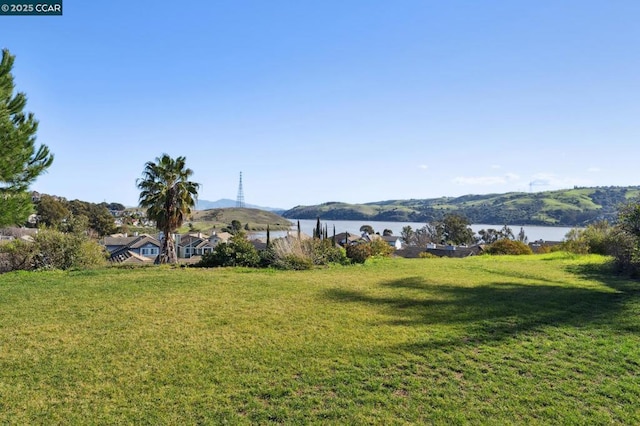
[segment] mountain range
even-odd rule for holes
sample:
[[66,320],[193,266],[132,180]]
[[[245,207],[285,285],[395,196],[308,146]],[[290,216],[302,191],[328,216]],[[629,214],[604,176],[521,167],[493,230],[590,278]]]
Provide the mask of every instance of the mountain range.
[[[236,200],[226,199],[220,199],[216,201],[202,200],[198,200],[196,207],[196,210],[203,210],[219,208],[228,208],[237,206]],[[287,209],[281,208],[266,207],[250,204],[245,204],[245,208],[251,208],[273,212],[277,214],[281,214]]]
[[391,200],[360,204],[351,204],[339,202],[331,202],[310,206],[298,206],[281,213],[285,218],[302,219],[389,221],[428,222],[442,219],[446,213],[455,213],[464,216],[472,223],[481,224],[582,226],[600,220],[615,221],[620,204],[640,197],[640,186],[629,186],[625,187],[611,186],[609,187],[575,187],[571,189],[530,193],[514,192],[503,194],[469,195],[458,197],[444,197],[429,199]]

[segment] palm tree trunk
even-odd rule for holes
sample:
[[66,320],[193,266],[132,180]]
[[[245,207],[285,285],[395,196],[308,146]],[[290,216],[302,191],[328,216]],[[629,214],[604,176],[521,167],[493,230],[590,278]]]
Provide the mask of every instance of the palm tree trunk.
[[161,251],[159,259],[159,264],[176,264],[178,261],[176,252],[175,247],[175,240],[173,234],[169,229],[163,230],[164,235],[162,243]]

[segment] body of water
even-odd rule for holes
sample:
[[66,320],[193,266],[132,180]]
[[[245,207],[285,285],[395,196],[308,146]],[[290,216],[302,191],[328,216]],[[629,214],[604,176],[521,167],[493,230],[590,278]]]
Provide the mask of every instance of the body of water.
[[[393,234],[397,236],[401,235],[402,228],[406,226],[411,226],[414,230],[424,226],[425,222],[391,222],[369,221],[331,220],[321,220],[321,226],[326,226],[330,237],[333,233],[334,225],[336,233],[347,232],[351,234],[360,234],[359,228],[363,225],[369,225],[373,228],[375,232],[382,234],[385,229],[391,230]],[[562,241],[567,233],[573,228],[569,227],[559,227],[526,225],[520,226],[513,225],[509,226],[516,236],[519,232],[522,226],[529,242],[540,240],[549,241]],[[299,219],[300,227],[302,232],[308,235],[312,235],[317,223],[317,220],[303,219]],[[479,230],[492,228],[498,230],[502,229],[504,225],[478,224],[469,225],[476,234]],[[288,231],[272,231],[270,235],[272,239],[285,236]],[[262,239],[266,238],[266,232],[251,233],[252,238],[258,238]],[[297,233],[297,219],[290,219],[294,224],[289,232]]]

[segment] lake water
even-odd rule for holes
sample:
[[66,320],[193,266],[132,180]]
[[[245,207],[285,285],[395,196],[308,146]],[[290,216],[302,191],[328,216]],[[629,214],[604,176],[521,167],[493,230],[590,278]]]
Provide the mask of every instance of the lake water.
[[[391,222],[369,221],[325,220],[321,220],[321,226],[326,226],[330,237],[333,233],[334,225],[336,233],[347,232],[351,234],[360,234],[359,228],[363,225],[369,225],[373,227],[374,231],[382,234],[385,229],[391,230],[395,236],[400,236],[403,227],[410,226],[415,230],[424,226],[425,222]],[[568,227],[558,227],[525,225],[521,226],[511,225],[510,227],[516,236],[519,232],[522,226],[529,242],[540,240],[549,241],[562,241],[567,233],[574,228]],[[299,219],[302,232],[308,235],[312,235],[318,221],[307,219]],[[499,230],[505,225],[478,224],[473,224],[469,226],[476,233],[482,229],[487,229],[491,228]],[[271,238],[278,238],[286,235],[287,231],[272,231],[270,234]],[[266,238],[266,232],[256,232],[251,234],[252,238]],[[290,219],[294,224],[291,228],[291,232],[297,232],[297,219]]]

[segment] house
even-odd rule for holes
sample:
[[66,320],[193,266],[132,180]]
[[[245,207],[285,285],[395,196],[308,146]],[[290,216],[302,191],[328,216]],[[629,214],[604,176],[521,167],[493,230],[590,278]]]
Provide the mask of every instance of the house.
[[30,242],[34,241],[34,237],[38,234],[38,229],[34,228],[27,228],[10,227],[6,228],[0,229],[0,241],[7,242],[16,239],[20,239],[24,241]]
[[479,254],[483,251],[483,247],[481,245],[465,246],[443,245],[442,244],[428,243],[425,251],[432,254],[440,257],[444,257],[461,258],[475,255]]
[[254,240],[250,240],[250,242],[254,247],[257,251],[263,251],[267,249],[267,244],[266,242],[259,239],[252,239]]
[[209,238],[210,243],[214,246],[218,244],[220,242],[228,242],[228,241],[232,236],[233,235],[227,232],[222,232],[218,233],[214,231],[210,237]]
[[160,253],[161,243],[157,239],[146,234],[129,236],[125,235],[116,235],[105,237],[103,243],[105,247],[110,254],[110,261],[118,263],[144,263],[153,262]]
[[194,233],[178,235],[176,237],[176,252],[178,257],[187,259],[196,256],[200,256],[212,252],[214,247],[221,242],[227,242],[232,236],[232,234],[225,232],[218,233],[214,232],[211,236],[206,235],[202,233]]
[[[343,232],[335,235],[335,239],[336,243],[344,247],[348,245],[352,245],[355,244],[361,240],[363,238],[359,235],[354,233]],[[334,237],[330,237],[328,238],[332,238]]]
[[424,248],[420,246],[404,246],[404,247],[394,252],[393,255],[398,257],[409,258],[420,258],[421,254],[425,252]]
[[382,236],[381,238],[388,244],[393,248],[396,250],[399,250],[403,248],[403,244],[402,237],[398,236],[395,236],[390,235],[386,236]]
[[532,251],[536,254],[549,252],[552,247],[562,244],[562,241],[546,241],[542,239],[535,241],[528,244]]
[[189,234],[176,235],[176,252],[178,257],[187,259],[197,255],[200,256],[213,250],[214,245],[211,244],[207,235],[200,233],[193,233]]

